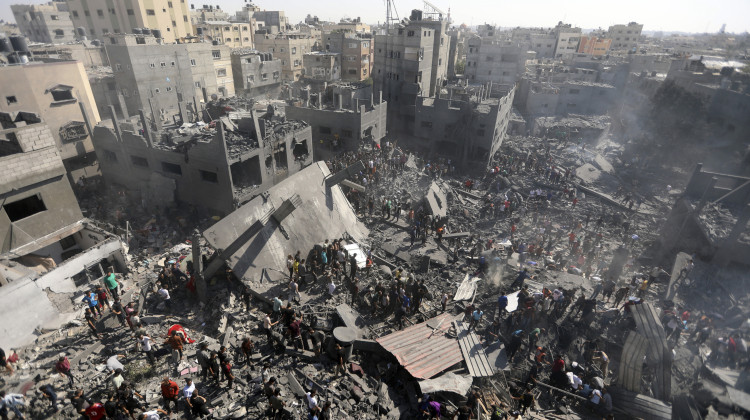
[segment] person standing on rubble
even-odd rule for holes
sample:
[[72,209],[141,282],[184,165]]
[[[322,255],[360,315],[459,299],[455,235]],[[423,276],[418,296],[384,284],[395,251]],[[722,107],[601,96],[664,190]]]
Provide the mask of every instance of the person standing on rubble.
[[100,308],[99,310],[97,294],[95,290],[91,290],[82,300],[89,305],[88,307],[96,320],[96,313],[100,316],[102,315]]
[[111,266],[108,270],[107,276],[105,276],[104,281],[105,284],[109,293],[112,295],[113,299],[117,300],[118,296],[118,291],[119,285],[118,283],[112,267]]
[[288,286],[289,288],[289,295],[288,299],[290,302],[293,301],[299,304],[301,300],[301,296],[299,292],[299,286],[294,277],[291,277],[291,279]]
[[228,389],[232,389],[234,378],[232,372],[232,368],[230,356],[227,351],[226,346],[221,346],[218,355],[219,360],[220,364],[221,374],[221,380],[222,382],[226,379],[228,383]]
[[165,377],[161,383],[161,391],[166,412],[169,417],[172,413],[171,404],[172,402],[176,411],[178,404],[177,400],[179,395],[180,389],[176,382],[172,381],[169,377]]
[[469,331],[477,327],[483,315],[483,311],[482,311],[478,308],[477,308],[472,312],[468,330]]
[[344,367],[345,359],[345,353],[343,349],[339,343],[336,343],[335,349],[336,351],[336,360],[335,373],[336,377],[345,374],[345,365]]
[[182,361],[183,355],[183,346],[184,342],[182,336],[173,331],[171,335],[165,340],[165,344],[169,344],[172,350],[172,356],[176,367]]
[[102,334],[98,332],[95,323],[95,319],[96,319],[90,307],[86,308],[85,317],[86,323],[87,325],[90,329],[93,336],[99,339],[103,338]]

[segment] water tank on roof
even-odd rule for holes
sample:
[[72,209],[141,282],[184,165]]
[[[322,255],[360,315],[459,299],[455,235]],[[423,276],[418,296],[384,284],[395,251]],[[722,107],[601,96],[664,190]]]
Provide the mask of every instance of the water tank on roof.
[[97,39],[98,40],[93,40],[91,41],[91,45],[95,46],[96,47],[102,46],[101,45],[101,41]]
[[10,36],[9,39],[14,51],[23,52],[27,52],[29,51],[27,43],[26,38],[22,36]]
[[[155,30],[149,30],[150,32],[155,38],[160,39],[162,38],[161,30],[153,29]],[[145,35],[145,32],[144,33]]]
[[23,54],[24,55],[20,55],[20,62],[23,64],[27,64],[29,61],[29,59],[27,55]]
[[7,58],[9,64],[17,64],[20,62],[19,57],[15,54],[10,54],[12,55],[8,55]]
[[203,35],[204,30],[205,29],[201,27],[197,27],[196,30],[198,35]]
[[213,40],[212,43],[212,45],[219,45],[219,41],[217,40]]
[[152,30],[149,28],[142,28],[141,30],[144,35],[150,35],[152,34]]
[[133,28],[133,34],[141,35],[143,33],[141,28]]
[[5,53],[14,51],[10,42],[7,38],[3,37],[4,38],[0,38],[0,52],[4,52]]

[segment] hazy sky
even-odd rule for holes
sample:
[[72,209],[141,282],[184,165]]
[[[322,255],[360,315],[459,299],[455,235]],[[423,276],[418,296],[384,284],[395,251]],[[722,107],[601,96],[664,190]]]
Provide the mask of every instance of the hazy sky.
[[[644,30],[649,31],[657,30],[695,32],[717,32],[724,23],[728,32],[740,33],[750,30],[750,0],[622,0],[618,1],[570,0],[432,0],[433,4],[447,12],[449,8],[455,23],[465,23],[471,25],[490,23],[503,26],[553,26],[560,20],[584,28],[606,28],[613,23],[627,23],[633,21],[644,24]],[[255,4],[267,10],[284,10],[292,23],[300,22],[308,14],[317,15],[320,19],[337,21],[342,17],[359,17],[369,23],[383,22],[385,18],[385,0],[358,1],[328,0],[256,0]],[[24,3],[40,3],[47,0],[0,0],[0,19],[14,21],[9,4]],[[398,17],[407,17],[412,9],[422,8],[422,0],[395,0]],[[241,8],[245,0],[211,0],[210,4],[217,5],[231,13]],[[187,1],[199,8],[209,0]]]

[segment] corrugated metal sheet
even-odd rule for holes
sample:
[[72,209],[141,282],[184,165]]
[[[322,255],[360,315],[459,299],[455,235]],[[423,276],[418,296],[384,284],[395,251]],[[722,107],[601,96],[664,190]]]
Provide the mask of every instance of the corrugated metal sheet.
[[636,392],[640,391],[642,374],[643,359],[646,354],[648,344],[648,340],[643,336],[631,330],[625,341],[620,362],[620,366],[618,383],[626,389],[630,391]]
[[478,282],[481,279],[477,277],[472,277],[467,273],[463,281],[459,285],[453,299],[455,302],[466,300],[472,300],[473,297],[477,288]]
[[456,328],[458,333],[458,340],[469,374],[473,377],[485,377],[494,375],[495,370],[489,362],[484,349],[475,333],[468,330],[469,324],[461,321],[455,321]]
[[[428,379],[464,360],[456,337],[449,338],[444,335],[452,326],[454,315],[444,313],[423,323],[414,325],[397,332],[375,339],[381,346],[395,356],[400,364],[414,377],[418,379]],[[431,326],[436,326],[434,330]]]
[[672,354],[667,344],[666,335],[658,314],[651,303],[646,302],[631,306],[631,314],[633,315],[638,331],[642,335],[648,340],[647,355],[648,364],[652,366],[656,381],[656,385],[653,390],[656,397],[664,401],[671,401],[671,364]]

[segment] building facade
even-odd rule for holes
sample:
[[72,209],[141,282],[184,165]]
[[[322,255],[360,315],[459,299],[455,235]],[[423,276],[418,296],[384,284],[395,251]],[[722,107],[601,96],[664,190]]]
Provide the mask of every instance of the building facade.
[[483,83],[489,82],[512,85],[525,70],[525,65],[527,57],[527,49],[515,42],[494,37],[477,37],[469,38],[466,60],[465,74],[470,82]]
[[347,31],[338,30],[331,32],[324,32],[322,36],[322,43],[326,51],[333,53],[339,53],[341,56],[341,66],[342,74],[341,78],[346,81],[357,81],[364,80],[372,76],[372,70],[374,59],[374,40],[370,34],[363,34]]
[[317,51],[309,53],[303,55],[303,78],[320,81],[334,81],[341,80],[341,58],[339,54],[335,53]]
[[626,25],[620,24],[610,26],[608,32],[608,36],[606,36],[612,40],[611,50],[632,51],[637,50],[638,42],[642,33],[643,25],[635,22],[631,22]]
[[572,27],[572,25],[559,22],[555,29],[554,29],[557,36],[555,51],[555,58],[561,58],[565,59],[573,57],[577,53],[581,35],[581,29],[576,27]]
[[126,110],[118,110],[120,114],[132,116],[142,109],[167,122],[174,115],[179,114],[178,103],[185,102],[192,104],[192,112],[198,113],[197,104],[207,102],[214,97],[229,97],[234,95],[234,79],[232,72],[230,49],[223,45],[214,45],[201,43],[160,44],[153,36],[135,35],[120,35],[112,38],[116,43],[105,45],[117,85],[118,94],[122,95]]
[[216,128],[181,130],[176,126],[153,131],[142,121],[107,121],[94,128],[94,142],[97,154],[102,165],[102,174],[106,183],[121,185],[148,207],[164,206],[173,203],[182,203],[208,209],[213,214],[225,215],[284,179],[312,163],[312,142],[310,126],[304,122],[262,114],[258,115],[253,111],[244,111],[226,115],[232,124],[225,126],[224,122],[217,122]]
[[45,126],[50,130],[59,155],[70,173],[81,166],[79,160],[85,160],[89,154],[93,161],[93,146],[91,140],[91,127],[99,122],[100,117],[83,63],[76,61],[60,61],[48,63],[32,62],[28,64],[0,67],[0,80],[3,80],[4,98],[0,102],[0,112],[7,115],[12,119],[16,119],[26,113],[34,113],[45,122]]
[[11,5],[11,9],[18,26],[18,30],[31,41],[45,43],[64,43],[76,41],[76,33],[65,1],[56,0],[44,4],[34,5],[25,5],[21,4]]
[[225,45],[231,48],[253,48],[254,31],[251,23],[243,22],[215,21],[204,21],[193,25],[196,36],[203,41],[214,42]]
[[276,98],[280,94],[282,69],[281,60],[275,58],[269,53],[263,53],[255,51],[234,50],[231,55],[232,69],[236,95],[248,98]]
[[112,34],[123,34],[134,33],[134,29],[145,28],[156,30],[158,35],[167,43],[172,43],[193,34],[188,5],[185,0],[138,0],[122,1],[100,0],[67,0],[71,18],[76,28],[84,28],[88,37],[102,39]]
[[201,8],[195,9],[193,4],[191,5],[190,18],[191,23],[194,27],[200,23],[204,23],[208,21],[227,21],[231,18],[229,14],[218,7],[212,5],[205,5]]
[[282,81],[296,81],[302,76],[303,70],[303,54],[314,51],[316,44],[316,40],[308,35],[294,34],[290,33],[286,34],[268,34],[256,33],[255,42],[255,47],[258,51],[270,53],[275,57],[280,59],[282,64]]
[[578,49],[578,53],[582,53],[591,55],[596,56],[602,56],[607,54],[612,43],[612,39],[593,36],[581,36],[579,45]]

